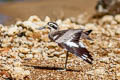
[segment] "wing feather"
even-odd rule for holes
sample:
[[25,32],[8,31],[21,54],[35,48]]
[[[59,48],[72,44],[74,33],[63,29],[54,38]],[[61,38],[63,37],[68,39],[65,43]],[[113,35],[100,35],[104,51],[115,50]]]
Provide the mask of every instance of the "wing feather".
[[89,52],[81,42],[79,42],[80,36],[81,38],[81,34],[83,31],[83,29],[76,29],[72,30],[67,30],[57,31],[53,33],[50,34],[50,37],[56,42],[63,48],[64,48],[68,49],[66,50],[76,55],[77,56],[82,58],[82,59],[90,64],[92,64],[93,59],[91,55],[90,56]]
[[82,58],[82,59],[90,64],[92,64],[93,59],[91,55],[90,55],[88,50],[85,48],[78,47],[80,48],[75,48],[73,49],[73,53],[77,56]]

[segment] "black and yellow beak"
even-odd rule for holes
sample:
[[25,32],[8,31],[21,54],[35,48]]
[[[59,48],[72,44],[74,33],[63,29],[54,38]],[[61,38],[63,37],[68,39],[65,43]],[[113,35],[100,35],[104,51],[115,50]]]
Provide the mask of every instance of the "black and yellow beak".
[[42,26],[44,27],[40,27],[36,29],[40,30],[45,29],[47,27]]
[[39,30],[45,29],[50,27],[47,26],[49,25],[47,25],[37,28]]

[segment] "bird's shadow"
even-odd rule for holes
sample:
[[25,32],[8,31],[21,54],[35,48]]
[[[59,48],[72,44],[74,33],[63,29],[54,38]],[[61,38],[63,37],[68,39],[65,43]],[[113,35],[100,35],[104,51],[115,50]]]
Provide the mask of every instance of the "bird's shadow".
[[67,71],[80,72],[80,70],[67,69],[65,70],[64,68],[58,67],[54,67],[42,66],[35,66],[27,65],[23,65],[29,67],[33,67],[35,69],[39,69],[52,70],[59,70],[63,71],[61,70],[65,71],[63,70]]

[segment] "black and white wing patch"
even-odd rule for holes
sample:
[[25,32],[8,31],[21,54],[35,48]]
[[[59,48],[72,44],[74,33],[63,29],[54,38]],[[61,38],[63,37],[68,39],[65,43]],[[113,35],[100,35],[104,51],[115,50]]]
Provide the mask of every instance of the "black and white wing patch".
[[64,41],[65,47],[69,52],[70,52],[76,55],[77,56],[81,57],[82,59],[90,64],[92,64],[93,59],[91,55],[90,55],[88,50],[86,48],[83,43],[79,41],[79,40],[81,33],[78,33],[74,34],[74,36],[69,38],[65,43]]
[[82,42],[79,42],[79,48],[74,48],[74,53],[78,56],[82,58],[82,59],[90,64],[92,64],[93,59],[91,55],[90,56],[89,52],[85,47]]
[[85,47],[82,42],[77,43],[71,42],[69,43],[72,43],[70,47],[70,45],[66,45],[66,49],[70,52],[74,54],[79,57],[80,57],[85,61],[90,64],[92,64],[93,59],[91,55],[90,56],[89,52]]
[[79,30],[75,29],[77,30],[67,30],[61,31],[54,33],[52,38],[56,41],[54,42],[57,42],[59,45],[60,46],[63,48],[64,48],[68,51],[76,55],[77,56],[81,57],[82,59],[90,64],[92,64],[93,57],[92,59],[92,57],[89,53],[89,52],[85,47],[82,42],[79,42],[79,40],[81,36],[81,35],[83,32],[83,30]]

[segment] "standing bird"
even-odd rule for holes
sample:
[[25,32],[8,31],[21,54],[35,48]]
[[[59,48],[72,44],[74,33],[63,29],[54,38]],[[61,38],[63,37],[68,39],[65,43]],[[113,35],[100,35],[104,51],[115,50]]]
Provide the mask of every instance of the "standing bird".
[[70,52],[76,55],[77,56],[82,58],[82,59],[90,64],[92,64],[93,59],[91,55],[90,56],[89,52],[85,47],[82,42],[78,41],[81,39],[86,39],[91,40],[91,38],[87,36],[93,31],[91,30],[89,30],[85,32],[83,32],[83,29],[73,29],[63,30],[59,30],[59,27],[57,23],[53,22],[48,22],[47,25],[42,27],[38,28],[39,30],[47,28],[50,29],[49,37],[50,39],[51,40],[55,42],[62,48],[67,50],[65,65],[65,69],[66,69],[68,57],[68,52]]

